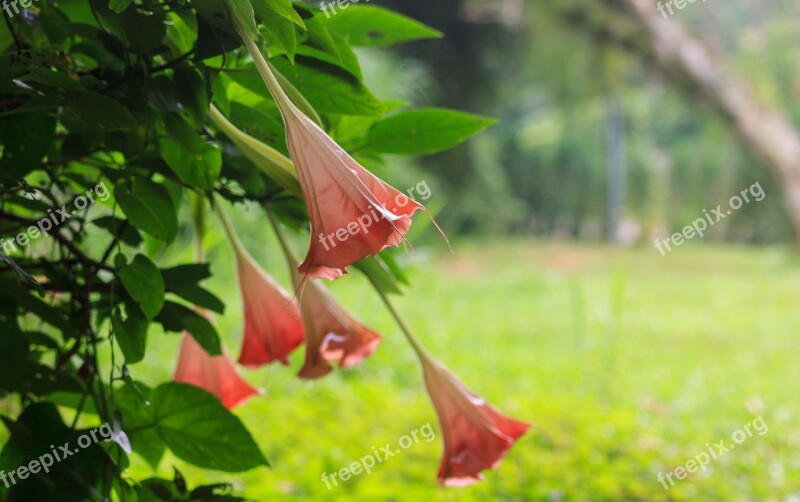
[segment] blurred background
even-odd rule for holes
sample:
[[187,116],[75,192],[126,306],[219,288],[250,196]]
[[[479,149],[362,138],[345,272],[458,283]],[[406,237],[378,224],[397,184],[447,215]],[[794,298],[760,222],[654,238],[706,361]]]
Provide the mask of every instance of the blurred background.
[[[453,251],[424,215],[418,215],[407,237],[413,248],[391,250],[411,282],[395,303],[423,345],[477,393],[506,415],[535,424],[484,482],[463,489],[443,488],[435,482],[443,445],[437,418],[425,391],[417,360],[360,271],[327,286],[351,314],[383,336],[379,350],[359,367],[310,382],[296,378],[304,353],[296,350],[288,367],[275,365],[242,374],[265,393],[235,409],[272,465],[239,475],[198,469],[168,454],[154,469],[138,452],[130,457],[131,479],[172,478],[177,467],[190,486],[227,481],[250,500],[379,501],[733,501],[800,502],[800,363],[800,257],[797,245],[800,232],[800,0],[360,0],[395,10],[444,32],[443,39],[407,43],[395,49],[358,49],[368,87],[384,100],[404,100],[414,107],[442,106],[497,118],[499,123],[451,152],[412,159],[391,156],[379,174],[403,191],[414,188],[449,237]],[[212,217],[205,247],[214,276],[204,285],[227,303],[226,313],[213,319],[231,355],[237,358],[242,337],[242,304],[232,250]],[[283,257],[261,207],[238,204],[229,211],[244,246],[287,290],[292,288]],[[147,335],[159,344],[132,370],[135,378],[153,386],[173,378],[181,338],[154,325]],[[437,440],[417,442],[367,473],[331,488],[322,478],[430,424]],[[163,253],[156,242],[146,244],[162,268],[194,261],[193,232],[185,225],[176,244]],[[719,207],[726,216],[699,235],[664,254],[654,246]],[[666,485],[661,479],[722,441],[730,449],[700,470]],[[727,215],[731,198],[749,189],[751,201]],[[308,235],[299,231],[289,236],[298,254],[307,249]],[[16,416],[20,405],[8,398],[0,402],[1,415]],[[86,243],[107,242],[101,228],[86,228]],[[736,443],[732,438],[749,425],[755,432]],[[10,427],[0,427],[0,444],[6,443]],[[187,203],[180,221],[192,221]],[[111,361],[109,350],[97,358]]]
[[[330,287],[353,314],[386,336],[380,350],[360,369],[308,384],[293,377],[303,354],[296,354],[291,368],[271,367],[246,376],[269,393],[239,409],[274,467],[242,475],[237,486],[253,499],[526,501],[607,500],[748,500],[796,502],[800,500],[800,399],[797,394],[800,312],[800,270],[789,193],[800,169],[797,140],[800,126],[800,0],[713,0],[689,3],[665,20],[654,1],[429,0],[418,2],[373,0],[445,32],[444,40],[410,43],[395,51],[361,50],[367,84],[382,98],[407,100],[417,106],[440,105],[499,118],[500,123],[456,151],[412,161],[394,159],[389,177],[396,187],[412,187],[424,179],[433,194],[426,202],[455,243],[452,255],[435,231],[418,217],[410,237],[416,251],[397,255],[410,269],[413,286],[399,304],[419,338],[473,389],[508,415],[537,424],[486,482],[459,491],[435,485],[441,442],[419,443],[366,474],[330,491],[320,478],[427,423],[437,424],[413,357],[360,274]],[[230,348],[239,346],[241,329],[233,259],[218,228],[210,238],[215,277],[208,286],[227,300],[230,315],[217,320]],[[761,202],[751,202],[688,243],[662,257],[652,243],[677,231],[757,182],[767,195]],[[761,416],[769,428],[667,490],[656,479]],[[234,214],[246,245],[264,266],[283,262],[261,213],[255,208]],[[175,349],[151,355],[142,371],[158,383],[171,374],[178,338],[171,339]],[[174,462],[193,482],[206,474],[168,458],[160,467],[168,475]],[[192,259],[188,249],[174,261]]]

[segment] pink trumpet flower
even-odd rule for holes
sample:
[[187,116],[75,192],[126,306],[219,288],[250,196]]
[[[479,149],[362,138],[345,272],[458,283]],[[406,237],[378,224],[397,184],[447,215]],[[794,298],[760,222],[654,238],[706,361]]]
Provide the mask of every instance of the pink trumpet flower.
[[530,425],[504,416],[467,388],[445,366],[426,355],[421,357],[426,386],[439,418],[444,438],[444,452],[438,475],[438,481],[447,486],[458,487],[465,486],[484,479],[480,471],[496,468],[516,441],[520,437],[529,429]]
[[223,347],[223,354],[219,356],[210,356],[189,333],[183,333],[182,341],[177,368],[174,377],[174,381],[193,385],[217,396],[226,408],[232,409],[251,397],[260,393],[242,378],[227,351]]
[[[321,378],[332,371],[331,363],[338,363],[342,369],[347,370],[360,363],[374,352],[381,340],[380,335],[361,324],[346,312],[334,299],[324,287],[312,280],[307,282],[301,294],[301,308],[305,325],[306,341],[306,356],[304,365],[299,372],[300,378],[312,379]],[[296,284],[300,284],[302,279],[294,272]]]
[[235,252],[237,263],[238,278],[243,299],[245,328],[242,348],[238,362],[246,367],[255,368],[277,361],[287,365],[289,355],[304,342],[304,330],[299,308],[290,296],[268,273],[263,270],[243,246],[219,204],[215,207]]
[[324,131],[291,101],[251,37],[242,32],[243,39],[259,71],[281,112],[286,130],[287,143],[303,192],[311,225],[311,244],[305,259],[297,269],[310,279],[336,279],[347,273],[346,267],[364,258],[401,243],[410,227],[414,213],[425,208],[374,175],[356,161]]

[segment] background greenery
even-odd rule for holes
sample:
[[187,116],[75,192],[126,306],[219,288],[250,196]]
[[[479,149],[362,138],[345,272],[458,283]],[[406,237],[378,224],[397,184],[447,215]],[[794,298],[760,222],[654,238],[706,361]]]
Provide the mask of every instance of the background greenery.
[[[434,196],[426,202],[455,242],[452,256],[424,218],[418,218],[409,236],[415,252],[391,254],[408,269],[413,285],[397,303],[422,341],[473,389],[507,414],[536,424],[485,482],[460,491],[435,485],[442,440],[419,444],[330,492],[320,478],[436,419],[424,393],[417,363],[360,273],[330,287],[354,315],[386,336],[379,350],[361,369],[310,383],[295,378],[302,354],[295,354],[290,368],[274,366],[244,374],[268,393],[235,411],[272,465],[237,474],[200,469],[168,453],[155,470],[137,452],[130,457],[130,479],[173,478],[177,466],[190,486],[232,482],[235,492],[256,500],[788,500],[800,498],[797,366],[800,266],[778,187],[731,133],[725,121],[700,98],[683,93],[626,51],[596,38],[574,14],[595,15],[582,2],[431,0],[424,2],[379,1],[443,31],[444,38],[407,44],[397,49],[362,47],[356,49],[369,93],[359,88],[350,106],[374,106],[373,94],[391,108],[398,99],[416,106],[445,106],[498,118],[499,123],[457,150],[416,159],[361,151],[360,160],[402,189],[426,180]],[[138,60],[98,30],[60,26],[49,3],[41,0],[41,15],[52,22],[31,29],[20,17],[14,23],[43,47],[38,64],[65,64],[59,50],[76,33],[70,65],[88,65],[81,84],[130,108],[143,134],[134,134],[123,113],[94,95],[78,94],[61,78],[24,75],[22,80],[60,98],[50,102],[10,81],[19,76],[11,52],[3,56],[0,121],[3,188],[13,185],[46,157],[87,154],[110,145],[127,155],[145,145],[150,156],[136,159],[136,179],[155,177],[177,205],[174,245],[166,249],[150,236],[138,249],[164,268],[193,261],[191,210],[181,188],[211,185],[165,163],[169,149],[152,143],[158,135],[180,137],[181,126],[166,131],[168,117],[181,117],[205,142],[222,144],[223,177],[244,186],[247,198],[262,200],[274,190],[221,136],[201,127],[204,99],[224,88],[232,120],[250,134],[283,149],[277,113],[244,59],[226,59],[233,71],[216,75],[221,57],[202,64],[181,60],[158,77],[136,81],[140,72],[165,65],[191,48],[193,29],[171,15],[173,42],[165,53]],[[800,61],[793,46],[800,32],[800,1],[739,0],[690,4],[677,19],[697,31],[751,83],[761,99],[800,120]],[[625,117],[627,203],[623,206],[633,248],[607,247],[605,138],[610,103],[618,103]],[[243,328],[232,254],[214,223],[206,240],[213,276],[203,285],[227,303],[225,314],[214,317],[222,341],[236,354]],[[662,258],[651,246],[653,235],[676,230],[758,180],[768,198],[745,207],[697,241]],[[750,439],[702,472],[664,492],[656,476],[676,467],[761,415],[770,432]],[[238,205],[233,217],[247,248],[288,287],[281,257],[258,204]],[[153,347],[142,362],[129,366],[136,379],[154,387],[172,378],[180,339],[154,322],[149,335]],[[120,154],[101,159],[26,179],[41,185],[68,174],[62,193],[90,186],[102,175],[123,183]],[[350,149],[376,117],[364,121],[343,119],[329,101],[325,117]],[[152,19],[111,29],[133,39],[134,52],[152,52]],[[101,254],[110,234],[87,224],[76,231],[88,253]],[[40,396],[28,393],[23,400],[5,394],[0,400],[0,416],[15,417]],[[35,107],[23,117],[13,115],[21,97],[61,111],[59,128]],[[56,2],[85,25],[100,25],[86,2]],[[31,262],[61,249],[50,240],[31,250]],[[302,223],[302,207],[286,203],[284,216]],[[78,426],[95,427],[101,419],[87,408]],[[353,62],[344,58],[325,71],[340,76]],[[47,268],[36,275],[80,287]],[[87,221],[111,212],[111,205],[92,207]],[[8,350],[0,355],[0,375],[12,365]],[[74,415],[74,402],[59,408],[67,423]],[[97,359],[107,368],[112,356],[104,345]],[[42,325],[27,315],[22,327],[36,329]],[[1,311],[17,299],[7,288]],[[11,36],[0,27],[0,43],[10,45]],[[28,356],[49,361],[39,346]],[[295,234],[296,250],[302,250],[306,236]],[[86,377],[85,367],[75,363],[72,373]],[[0,428],[0,444],[8,444],[8,429]],[[32,145],[34,152],[13,150],[15,144]],[[5,342],[17,329],[3,324]],[[36,214],[42,208],[29,204],[20,211]]]
[[[611,250],[605,247],[524,240],[458,241],[455,256],[419,248],[412,271],[415,289],[399,306],[424,343],[473,388],[502,410],[537,426],[519,441],[499,469],[487,473],[488,481],[463,490],[443,489],[433,482],[441,453],[440,436],[433,443],[420,442],[389,461],[329,492],[320,476],[350,464],[379,447],[435,419],[424,394],[416,361],[362,277],[335,284],[334,292],[353,313],[386,336],[380,350],[359,370],[308,384],[295,378],[302,356],[296,353],[290,368],[274,367],[246,373],[248,380],[268,391],[237,410],[273,465],[238,476],[202,472],[168,456],[159,472],[168,477],[176,464],[192,483],[230,480],[253,499],[358,500],[789,500],[800,492],[797,419],[800,403],[793,384],[800,375],[796,361],[800,262],[792,250],[782,248],[750,249],[715,246],[688,248],[663,258],[651,250]],[[708,473],[695,474],[665,492],[655,476],[685,463],[710,444],[726,438],[760,415],[770,428],[767,434],[750,438],[710,466]],[[239,344],[241,326],[232,259],[226,245],[211,248],[216,277],[210,285],[230,300],[230,315],[218,319],[221,332],[231,348]],[[175,362],[178,336],[157,337],[159,346],[136,371],[154,383],[169,378]],[[245,216],[240,227],[248,228],[246,245],[267,265],[282,261],[275,246],[259,250],[266,230],[255,215]],[[144,461],[134,459],[134,473],[151,474]]]

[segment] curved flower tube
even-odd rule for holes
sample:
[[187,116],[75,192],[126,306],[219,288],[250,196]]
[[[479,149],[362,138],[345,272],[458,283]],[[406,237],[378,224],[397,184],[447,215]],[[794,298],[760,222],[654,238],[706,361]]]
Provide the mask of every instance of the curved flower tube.
[[356,161],[311,119],[300,110],[289,98],[253,39],[242,25],[242,21],[234,16],[235,24],[267,87],[280,109],[286,129],[287,144],[302,188],[311,225],[311,244],[305,260],[299,265],[298,270],[312,279],[336,279],[347,273],[347,266],[389,247],[399,245],[410,227],[412,215],[418,210],[425,210],[423,206],[375,176]]
[[287,365],[289,355],[304,342],[304,330],[299,308],[286,291],[268,274],[258,264],[244,248],[234,231],[220,205],[215,202],[217,213],[236,254],[238,278],[243,299],[245,328],[241,352],[238,362],[246,367],[255,368],[277,361]]

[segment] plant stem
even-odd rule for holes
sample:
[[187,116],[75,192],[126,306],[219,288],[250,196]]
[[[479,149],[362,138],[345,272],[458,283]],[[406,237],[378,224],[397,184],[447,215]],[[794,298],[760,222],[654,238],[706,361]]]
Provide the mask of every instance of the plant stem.
[[407,323],[395,308],[387,296],[375,283],[370,280],[371,283],[389,312],[410,344],[421,361],[427,361],[430,357],[419,341],[416,338]]
[[227,236],[231,242],[237,255],[247,255],[247,252],[243,245],[236,234],[230,221],[222,206],[214,195],[212,198],[214,208]]

